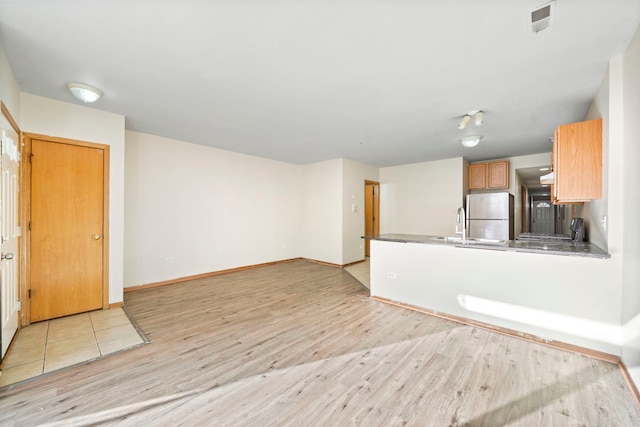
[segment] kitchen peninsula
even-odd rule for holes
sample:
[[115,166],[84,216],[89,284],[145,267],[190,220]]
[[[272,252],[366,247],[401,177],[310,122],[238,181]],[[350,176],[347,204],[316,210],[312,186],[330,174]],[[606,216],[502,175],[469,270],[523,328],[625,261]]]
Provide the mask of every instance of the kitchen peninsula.
[[617,271],[609,254],[591,243],[557,242],[487,241],[463,242],[454,238],[399,234],[384,234],[377,236],[366,236],[371,242],[371,296],[390,302],[404,304],[436,314],[483,324],[502,330],[544,341],[551,341],[581,347],[605,357],[619,357],[621,345],[620,311],[621,299],[608,284]]
[[447,237],[423,235],[401,234],[383,234],[378,236],[365,236],[366,239],[375,240],[408,243],[441,244],[448,244],[463,248],[526,252],[552,255],[581,256],[597,258],[610,258],[609,254],[597,246],[588,242],[559,241],[522,241],[518,240],[492,241],[489,239],[470,239],[466,242],[456,237]]

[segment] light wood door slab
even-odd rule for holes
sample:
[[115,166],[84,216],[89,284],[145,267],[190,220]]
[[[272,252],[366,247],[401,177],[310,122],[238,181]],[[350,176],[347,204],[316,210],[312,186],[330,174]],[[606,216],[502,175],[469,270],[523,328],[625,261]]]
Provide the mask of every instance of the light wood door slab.
[[32,142],[32,185],[31,242],[31,321],[34,322],[102,308],[103,300],[103,194],[104,190],[103,161],[104,153],[102,149],[38,140]]

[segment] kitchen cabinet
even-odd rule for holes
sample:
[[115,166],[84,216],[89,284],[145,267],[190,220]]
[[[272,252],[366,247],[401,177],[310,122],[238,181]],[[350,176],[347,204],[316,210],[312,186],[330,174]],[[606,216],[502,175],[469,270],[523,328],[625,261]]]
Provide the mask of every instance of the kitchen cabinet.
[[509,189],[509,160],[499,160],[495,161],[470,164],[468,168],[468,184],[469,190],[502,189]]
[[602,119],[587,121],[559,126],[555,131],[552,154],[552,168],[553,172],[552,199],[554,204],[580,203],[602,198]]

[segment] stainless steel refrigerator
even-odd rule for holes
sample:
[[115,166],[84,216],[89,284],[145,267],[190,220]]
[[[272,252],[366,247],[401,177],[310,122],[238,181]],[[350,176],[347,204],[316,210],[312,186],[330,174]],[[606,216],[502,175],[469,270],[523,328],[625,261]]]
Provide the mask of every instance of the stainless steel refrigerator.
[[504,240],[513,240],[514,236],[514,196],[507,192],[497,192],[495,193],[480,193],[467,195],[466,211],[467,221],[467,235],[471,238],[480,238]]

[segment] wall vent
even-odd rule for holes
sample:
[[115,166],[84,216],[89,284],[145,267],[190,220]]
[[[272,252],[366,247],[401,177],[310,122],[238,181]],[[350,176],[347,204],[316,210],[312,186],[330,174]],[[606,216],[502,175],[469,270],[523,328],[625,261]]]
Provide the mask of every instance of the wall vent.
[[552,26],[554,22],[555,12],[555,3],[556,2],[552,1],[531,11],[530,14],[530,28],[532,33],[535,34]]

